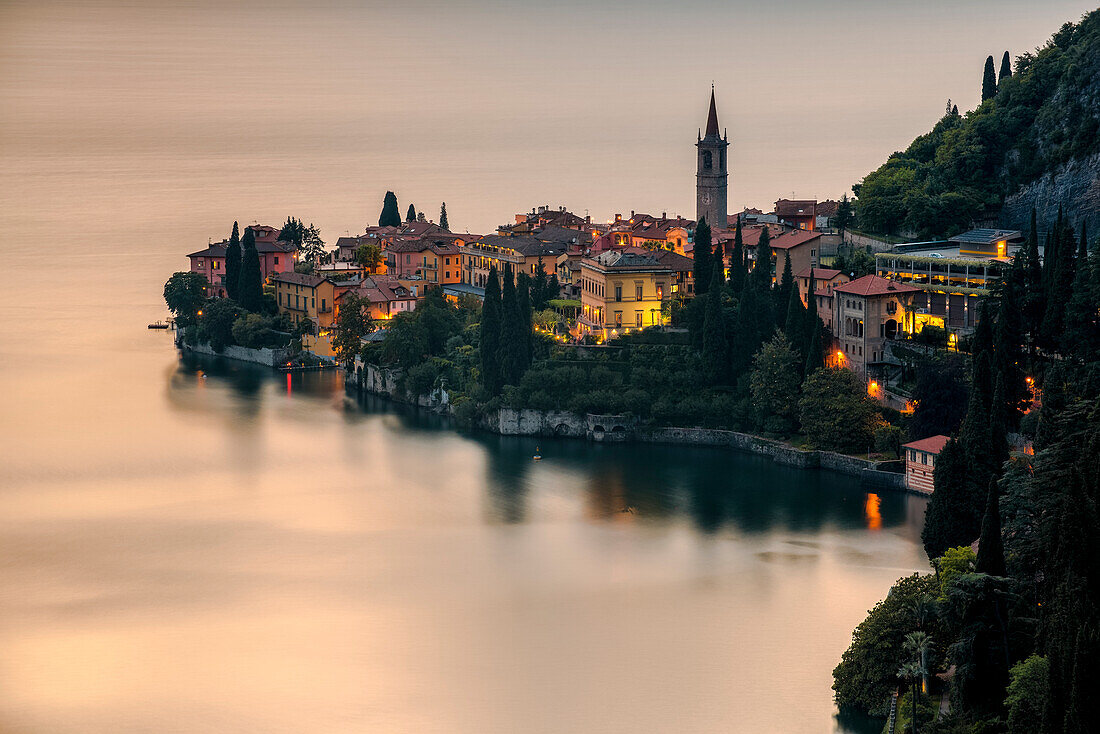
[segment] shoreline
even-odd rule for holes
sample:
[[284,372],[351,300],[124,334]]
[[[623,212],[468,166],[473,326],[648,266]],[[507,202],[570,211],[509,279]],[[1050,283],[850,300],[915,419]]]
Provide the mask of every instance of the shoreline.
[[[681,445],[727,449],[769,457],[777,464],[808,470],[825,469],[858,478],[861,486],[901,492],[923,497],[930,495],[906,488],[904,472],[885,471],[881,466],[899,461],[875,461],[829,451],[797,448],[788,443],[752,434],[725,429],[642,425],[632,416],[616,415],[578,414],[568,411],[519,409],[503,406],[474,422],[475,429],[502,436],[547,437],[581,439],[594,443],[624,443]],[[438,390],[429,395],[419,395],[414,402],[400,394],[395,372],[357,361],[354,371],[341,369],[345,377],[345,391],[369,394],[408,406],[425,409],[453,418],[455,414],[446,392]]]

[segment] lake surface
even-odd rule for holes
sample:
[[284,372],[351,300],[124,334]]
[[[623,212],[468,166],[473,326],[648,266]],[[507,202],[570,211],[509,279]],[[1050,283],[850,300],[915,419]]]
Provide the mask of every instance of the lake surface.
[[[284,375],[217,360],[179,361],[167,334],[146,331],[142,309],[98,303],[110,327],[80,327],[74,314],[41,314],[45,330],[73,347],[30,356],[6,350],[0,373],[6,386],[0,476],[0,731],[9,732],[590,732],[815,732],[876,730],[840,727],[834,717],[829,677],[855,626],[895,579],[924,566],[918,538],[923,501],[896,494],[868,495],[847,477],[782,468],[765,459],[717,450],[540,441],[542,462],[532,462],[536,441],[450,432],[435,418],[347,395],[337,374]],[[7,348],[13,308],[2,307]]]
[[[896,494],[867,495],[850,478],[781,468],[761,458],[714,450],[544,441],[534,463],[535,441],[453,433],[434,418],[347,396],[337,375],[283,376],[239,366],[179,360],[168,335],[145,327],[165,315],[160,292],[170,272],[187,268],[186,254],[228,235],[234,219],[277,224],[290,214],[317,223],[328,242],[375,219],[386,188],[431,214],[444,199],[458,229],[483,230],[536,203],[593,206],[592,214],[692,206],[695,138],[712,72],[702,73],[699,114],[662,116],[656,128],[600,121],[606,94],[584,94],[597,108],[522,104],[546,67],[537,54],[509,73],[443,74],[399,33],[372,33],[373,9],[338,12],[279,2],[277,11],[202,1],[183,3],[6,3],[0,11],[0,404],[0,734],[163,734],[205,732],[438,734],[842,731],[831,698],[831,672],[856,625],[896,578],[927,567],[918,539],[925,501]],[[497,53],[510,64],[522,53],[448,32],[456,60]],[[550,85],[551,94],[590,74],[590,58],[549,46],[538,53],[578,68]],[[761,166],[795,187],[807,165],[785,132],[774,150],[793,152],[801,167]],[[603,91],[633,82],[634,63],[625,77],[599,81]],[[774,153],[738,138],[740,149],[766,159]],[[407,82],[418,73],[446,91]],[[722,107],[724,125],[745,118]],[[435,5],[423,17],[443,26]]]

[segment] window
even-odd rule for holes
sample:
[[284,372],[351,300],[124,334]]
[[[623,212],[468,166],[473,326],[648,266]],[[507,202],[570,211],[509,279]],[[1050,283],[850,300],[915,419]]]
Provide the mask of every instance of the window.
[[278,256],[274,256],[274,265],[279,265],[279,258]]
[[615,311],[615,327],[622,327],[622,311]]
[[618,284],[615,287],[615,302],[622,302],[622,286]]
[[909,451],[909,460],[915,462],[916,460],[916,451],[911,449]]
[[636,301],[643,301],[643,285],[636,285]]
[[323,298],[321,304],[321,308],[322,312],[326,311],[326,299]]
[[922,464],[928,465],[928,454],[922,452],[921,456]]
[[635,325],[640,328],[643,324],[642,323],[643,316],[642,312],[638,311],[639,312],[635,312]]
[[406,264],[412,263],[411,262],[411,256],[410,254],[406,254]]

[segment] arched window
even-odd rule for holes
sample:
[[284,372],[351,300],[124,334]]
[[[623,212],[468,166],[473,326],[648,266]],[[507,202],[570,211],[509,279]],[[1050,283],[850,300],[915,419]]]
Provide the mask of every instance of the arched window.
[[712,153],[709,151],[703,151],[703,168],[706,170],[710,170],[712,167]]

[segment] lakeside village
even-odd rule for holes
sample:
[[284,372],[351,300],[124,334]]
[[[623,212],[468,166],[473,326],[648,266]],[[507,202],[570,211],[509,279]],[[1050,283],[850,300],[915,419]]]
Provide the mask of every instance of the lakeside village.
[[[1079,105],[1100,78],[1100,10],[1062,27],[1045,47],[995,66],[987,57],[980,106],[962,116],[951,104],[935,127],[856,186],[856,203],[779,200],[771,212],[727,213],[728,138],[720,132],[713,92],[706,126],[697,139],[697,209],[695,219],[632,213],[603,224],[561,209],[535,208],[488,235],[452,234],[444,207],[436,224],[409,209],[403,223],[393,193],[387,194],[379,226],[340,240],[328,256],[315,230],[292,218],[282,230],[257,225],[190,256],[191,271],[173,275],[164,291],[184,349],[296,363],[332,359],[348,370],[350,385],[449,411],[459,423],[504,431],[504,414],[528,432],[671,441],[693,435],[744,447],[735,436],[787,452],[903,460],[906,488],[930,495],[921,538],[933,571],[900,579],[857,628],[833,676],[838,708],[885,718],[884,733],[967,734],[1100,732],[1100,711],[1091,694],[1100,675],[1100,240],[1090,239],[1084,213],[1097,210],[1093,200],[1069,197],[1056,217],[1032,213],[1027,233],[960,222],[965,211],[995,213],[1014,189],[1069,162],[1100,154],[1096,108]],[[937,241],[903,242],[854,230],[893,231],[874,222],[902,222],[903,218],[956,235]],[[1018,179],[995,175],[1003,161],[1019,161],[1022,152],[1028,166],[1006,169]]]

